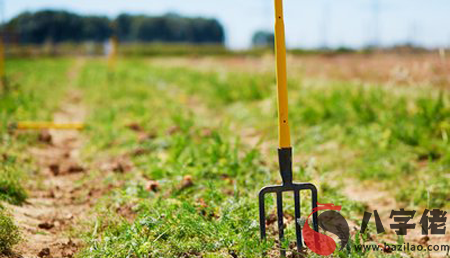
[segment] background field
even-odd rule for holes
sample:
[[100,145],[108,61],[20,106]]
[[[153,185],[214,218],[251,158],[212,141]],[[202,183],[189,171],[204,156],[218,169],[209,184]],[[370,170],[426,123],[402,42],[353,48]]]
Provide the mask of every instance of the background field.
[[[269,200],[269,233],[272,240],[264,244],[259,241],[257,194],[261,187],[280,182],[277,162],[276,93],[273,56],[269,53],[261,56],[131,57],[118,59],[115,67],[109,67],[105,59],[92,57],[20,58],[8,60],[7,71],[9,82],[0,94],[1,156],[0,197],[4,202],[6,218],[13,218],[19,227],[0,233],[0,244],[8,248],[18,241],[10,237],[20,231],[24,239],[7,256],[19,253],[35,256],[47,248],[52,255],[88,257],[259,257],[262,252],[269,250],[269,255],[277,256],[275,238],[277,231],[274,221],[274,202]],[[390,210],[403,208],[417,211],[414,221],[419,221],[424,209],[449,208],[450,166],[449,138],[450,130],[450,58],[443,51],[421,54],[385,54],[288,55],[291,132],[295,151],[294,180],[315,183],[319,189],[319,202],[343,205],[342,214],[351,224],[353,239],[367,243],[396,243],[449,244],[449,235],[423,237],[419,225],[404,238],[398,238],[390,228]],[[10,128],[16,121],[57,119],[70,121],[84,120],[86,129],[69,135],[56,132],[17,131]],[[372,222],[365,235],[358,234],[364,211],[375,211],[379,212],[387,233],[377,235]],[[429,253],[397,252],[393,253],[343,251],[335,255],[342,257],[379,256],[412,257],[429,257]],[[289,241],[281,244],[286,248],[293,247],[293,202],[286,200]],[[309,196],[304,195],[302,208],[308,210]]]

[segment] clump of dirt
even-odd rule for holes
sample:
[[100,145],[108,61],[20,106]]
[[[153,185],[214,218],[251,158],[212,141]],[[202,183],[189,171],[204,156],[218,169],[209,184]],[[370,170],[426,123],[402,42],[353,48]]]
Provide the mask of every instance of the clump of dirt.
[[122,217],[126,219],[130,222],[134,221],[135,217],[136,219],[137,214],[133,208],[134,206],[134,204],[126,204],[128,205],[123,205],[116,208],[116,213],[120,215]]
[[181,189],[185,189],[190,187],[194,185],[194,183],[192,178],[193,177],[189,175],[185,175],[181,183]]
[[180,130],[181,132],[181,128],[177,126],[173,126],[171,127],[167,130],[167,134],[169,135],[173,135],[179,132]]
[[56,176],[60,174],[60,169],[59,164],[51,164],[50,163],[49,168],[52,173],[52,174]]
[[51,257],[51,253],[50,248],[46,247],[47,248],[43,248],[38,254],[38,257],[44,258],[45,257]]
[[[29,189],[30,197],[22,207],[9,205],[17,224],[22,232],[23,240],[14,251],[24,257],[72,257],[81,246],[80,241],[65,238],[67,231],[75,225],[78,220],[87,220],[90,205],[86,202],[78,202],[80,192],[75,191],[74,183],[83,178],[87,169],[79,163],[78,152],[82,145],[82,138],[80,132],[75,130],[50,130],[39,133],[39,141],[46,144],[30,148],[30,152],[36,161],[38,168],[37,180],[32,181]],[[83,109],[79,105],[69,101],[62,106],[60,111],[54,114],[54,121],[63,123],[83,121],[84,115]]]
[[135,122],[128,124],[127,127],[128,128],[133,131],[137,132],[141,132],[144,131],[143,127],[139,124]]
[[133,164],[130,159],[126,156],[118,156],[120,157],[110,158],[101,162],[99,165],[100,170],[104,172],[105,172],[125,173],[130,171],[134,168]]
[[44,130],[40,131],[40,132],[38,136],[38,141],[44,143],[48,144],[52,144],[52,137],[48,130]]
[[144,128],[139,124],[135,122],[128,124],[126,127],[131,130],[135,132],[137,132],[136,133],[138,137],[138,141],[142,143],[143,142],[156,138],[157,134],[154,132],[146,132]]
[[134,150],[130,152],[130,155],[134,157],[145,155],[151,152],[151,149],[139,147]]
[[69,164],[68,170],[67,168],[68,173],[78,173],[83,172],[86,170],[83,167],[78,164],[71,164],[70,166]]
[[53,223],[49,222],[44,222],[39,224],[38,223],[38,227],[42,229],[48,230],[52,229],[55,225]]
[[159,189],[159,183],[157,181],[151,180],[148,182],[147,182],[146,186],[146,190],[154,192],[157,192]]

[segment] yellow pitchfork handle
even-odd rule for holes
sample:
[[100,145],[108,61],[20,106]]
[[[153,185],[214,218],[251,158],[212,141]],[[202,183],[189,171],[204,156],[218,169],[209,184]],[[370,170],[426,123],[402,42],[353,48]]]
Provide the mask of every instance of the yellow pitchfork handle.
[[3,80],[5,76],[5,70],[4,49],[4,45],[3,40],[0,36],[0,78],[2,81],[0,83],[3,83]]
[[286,60],[285,32],[284,26],[283,7],[282,0],[275,0],[275,52],[276,56],[277,76],[278,109],[279,127],[279,148],[291,148],[290,137],[290,133],[288,115],[288,106],[287,83]]
[[109,41],[110,47],[111,47],[110,52],[108,55],[108,66],[110,70],[114,70],[117,58],[118,50],[118,39],[114,36],[112,36]]
[[44,122],[19,122],[16,124],[16,128],[20,130],[24,130],[29,129],[33,130],[48,129],[72,130],[81,130],[84,128],[84,124],[78,123],[64,123]]

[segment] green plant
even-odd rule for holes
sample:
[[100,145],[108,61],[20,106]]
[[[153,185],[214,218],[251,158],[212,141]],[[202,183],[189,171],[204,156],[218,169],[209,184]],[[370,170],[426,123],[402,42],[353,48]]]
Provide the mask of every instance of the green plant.
[[13,204],[21,204],[27,199],[27,194],[20,182],[20,175],[23,173],[17,173],[11,166],[7,166],[1,165],[2,170],[0,172],[0,200],[4,200]]
[[10,216],[3,207],[0,207],[0,253],[7,251],[8,251],[21,240],[19,229],[14,223],[11,217]]

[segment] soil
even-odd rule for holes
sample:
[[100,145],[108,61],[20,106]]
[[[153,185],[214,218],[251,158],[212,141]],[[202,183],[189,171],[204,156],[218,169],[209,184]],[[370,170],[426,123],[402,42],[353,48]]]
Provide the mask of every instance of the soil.
[[[82,144],[82,138],[79,131],[63,130],[49,130],[48,132],[51,137],[51,143],[38,147],[34,147],[30,151],[36,161],[39,168],[39,177],[43,179],[40,186],[38,181],[30,190],[30,197],[26,205],[19,207],[13,207],[13,213],[16,221],[22,230],[23,240],[17,248],[17,252],[24,257],[72,257],[81,245],[81,241],[68,237],[67,233],[74,224],[78,221],[87,219],[87,213],[91,204],[84,202],[76,202],[79,198],[77,191],[74,191],[74,183],[82,178],[86,170],[80,163],[78,154]],[[84,111],[77,102],[79,94],[73,93],[69,99],[54,116],[54,122],[82,122],[84,117]]]
[[[127,155],[116,157],[97,158],[89,164],[83,164],[80,155],[84,140],[81,132],[76,130],[59,130],[51,129],[40,132],[38,139],[39,144],[28,149],[36,164],[37,171],[34,180],[27,185],[29,196],[25,205],[19,206],[7,205],[21,231],[23,240],[6,257],[10,258],[17,257],[27,258],[46,257],[73,257],[83,246],[83,242],[79,237],[79,233],[88,222],[96,219],[92,208],[100,197],[123,184],[123,180],[119,180],[113,184],[102,184],[102,179],[112,173],[126,173],[134,168]],[[53,115],[53,121],[59,123],[83,123],[87,113],[82,104],[82,94],[74,89],[74,85],[69,85],[69,92],[63,100],[59,110]],[[68,75],[69,81],[74,83],[84,60],[80,58]],[[132,219],[134,215],[128,207],[121,207],[117,212],[125,218]],[[99,173],[90,173],[93,171],[99,171]]]
[[[88,212],[91,205],[88,201],[79,201],[81,192],[76,190],[76,182],[81,179],[88,170],[80,161],[79,152],[83,142],[80,132],[75,130],[49,130],[40,132],[38,146],[30,147],[29,151],[35,160],[38,169],[36,179],[30,182],[29,191],[30,196],[25,205],[19,206],[8,205],[17,224],[21,230],[23,239],[9,257],[22,257],[26,258],[37,257],[72,257],[83,244],[79,239],[71,238],[69,232],[77,222],[88,219]],[[71,91],[59,110],[54,114],[53,121],[63,123],[78,123],[83,122],[86,113],[80,104],[81,96],[78,92]],[[81,64],[79,61],[68,75],[70,82],[74,81]]]
[[[80,161],[79,153],[83,143],[83,137],[79,131],[65,130],[48,130],[40,133],[40,146],[31,148],[30,151],[37,163],[39,170],[38,178],[42,178],[32,183],[29,189],[30,197],[24,206],[9,206],[16,222],[22,230],[23,240],[9,257],[72,257],[83,245],[82,240],[70,236],[70,231],[83,221],[87,221],[91,219],[90,209],[95,201],[91,201],[112,188],[105,185],[104,189],[93,181],[81,187],[77,183],[87,175],[91,168]],[[389,231],[389,227],[387,223],[391,209],[401,209],[388,192],[381,191],[379,187],[358,186],[357,182],[351,181],[343,192],[349,198],[367,205],[367,211],[371,212],[376,209],[379,213],[384,224],[385,229]],[[85,115],[85,111],[80,103],[82,96],[77,92],[70,92],[59,111],[54,114],[54,122],[83,122]],[[271,152],[272,144],[262,144],[263,135],[252,128],[240,128],[241,136],[244,142],[250,146],[254,146],[260,144],[266,157]],[[101,163],[97,167],[103,172],[125,173],[133,168],[127,158],[114,158]],[[198,104],[200,102],[194,97],[190,97],[186,104],[201,116],[213,118],[206,107]],[[417,228],[404,240],[419,243],[425,241],[424,237],[420,235],[421,231]],[[431,236],[426,240],[427,244],[448,243],[449,239],[448,235],[445,237]],[[142,129],[137,125],[130,123],[129,128],[139,133]],[[422,210],[416,212],[414,222],[418,223]],[[75,78],[78,69],[73,69],[69,77]],[[119,213],[132,213],[125,206]],[[390,230],[389,235],[395,243],[395,233]],[[346,71],[336,77],[348,77]],[[157,189],[157,185],[149,185],[150,190]],[[446,86],[447,79],[440,78]],[[377,81],[384,76],[379,76],[373,80]],[[337,62],[342,60],[336,58],[332,60]],[[317,60],[307,60],[313,64]],[[86,198],[86,188],[89,193]],[[312,73],[306,70],[306,74]]]

